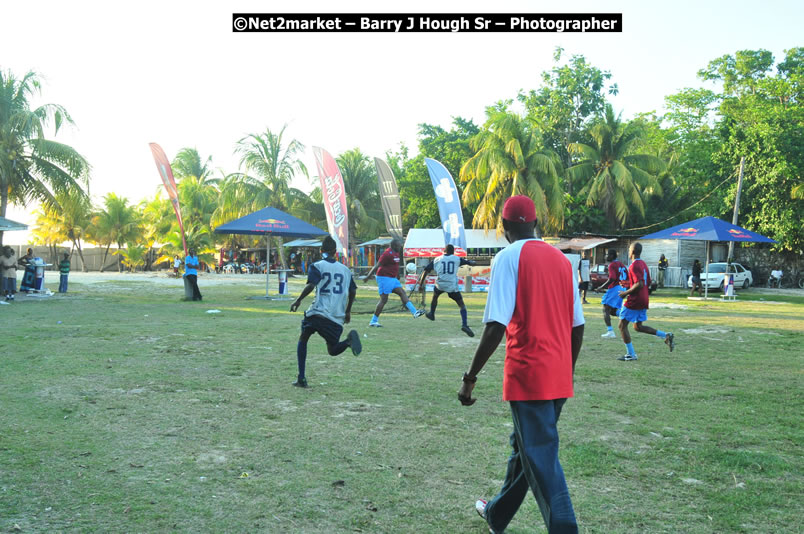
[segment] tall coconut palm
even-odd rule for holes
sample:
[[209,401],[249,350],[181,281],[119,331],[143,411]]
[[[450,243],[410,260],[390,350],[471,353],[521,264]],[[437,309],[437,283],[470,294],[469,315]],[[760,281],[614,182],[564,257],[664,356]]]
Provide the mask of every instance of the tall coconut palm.
[[57,206],[47,209],[58,222],[67,239],[71,241],[74,250],[77,250],[82,263],[82,272],[88,272],[83,255],[83,242],[86,238],[87,233],[91,223],[91,216],[92,206],[89,197],[80,190],[59,192],[55,197]]
[[36,217],[35,221],[35,225],[32,231],[33,241],[34,244],[47,246],[50,253],[51,263],[57,264],[58,260],[58,255],[57,246],[68,239],[63,230],[62,226],[52,212],[43,209],[39,209],[34,212]]
[[667,168],[661,159],[652,155],[631,153],[631,147],[642,136],[641,126],[635,121],[624,126],[619,116],[615,117],[612,107],[607,105],[604,117],[589,129],[590,144],[571,143],[568,150],[581,160],[565,172],[573,183],[585,183],[578,196],[587,196],[587,205],[600,207],[606,214],[607,218],[614,229],[622,229],[628,218],[637,214],[644,218],[644,197],[650,195],[662,195],[662,189],[657,176]]
[[[283,137],[287,124],[276,134],[267,129],[262,134],[251,134],[241,139],[237,144],[235,152],[240,155],[240,165],[243,170],[241,180],[247,194],[251,200],[251,212],[270,206],[287,211],[293,203],[294,199],[303,193],[291,187],[291,183],[298,173],[309,178],[307,169],[300,157],[306,147],[294,138],[283,146]],[[281,263],[286,266],[281,238],[277,238]]]
[[211,175],[212,167],[211,169],[212,159],[210,155],[207,159],[203,161],[196,148],[182,148],[176,155],[170,166],[177,180],[180,180],[189,176],[193,176],[199,179],[203,184]]
[[[111,244],[117,244],[118,250],[122,250],[124,243],[134,242],[140,233],[138,213],[134,207],[128,204],[128,199],[110,193],[104,197],[104,208],[93,217],[93,228],[91,234],[95,242],[102,245],[106,245],[101,268],[101,273],[105,268],[105,263]],[[122,265],[118,257],[118,271],[122,273]]]
[[[82,185],[88,185],[88,162],[70,146],[45,138],[45,130],[52,122],[55,135],[63,124],[73,124],[72,118],[62,106],[55,104],[48,104],[32,109],[29,104],[33,96],[40,92],[40,83],[37,75],[31,71],[18,80],[11,72],[0,71],[0,216],[5,216],[9,202],[24,205],[32,201],[38,201],[47,206],[55,204],[53,194],[73,190],[80,190]],[[4,233],[0,231],[0,245]]]
[[379,195],[376,169],[372,161],[357,148],[345,152],[338,156],[337,162],[343,176],[349,218],[350,248],[355,246],[360,238],[371,238],[376,237],[383,227],[383,215]]
[[461,167],[460,180],[466,184],[462,198],[465,205],[479,202],[473,220],[473,226],[486,229],[496,228],[498,233],[502,233],[502,210],[505,200],[513,195],[527,195],[534,201],[541,228],[552,231],[563,227],[564,199],[560,181],[561,165],[559,157],[552,151],[544,148],[540,133],[529,120],[507,110],[491,108],[487,112],[488,118],[482,129],[469,143],[475,154]]
[[154,198],[140,203],[139,208],[141,216],[142,237],[147,248],[145,270],[150,269],[153,264],[156,263],[153,251],[157,243],[163,243],[177,222],[170,201],[161,196],[161,191],[158,191]]

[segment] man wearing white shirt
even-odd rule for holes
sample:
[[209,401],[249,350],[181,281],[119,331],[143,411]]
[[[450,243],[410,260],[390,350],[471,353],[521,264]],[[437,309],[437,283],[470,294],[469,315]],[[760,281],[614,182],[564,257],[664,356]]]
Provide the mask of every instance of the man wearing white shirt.
[[573,372],[583,339],[584,319],[572,264],[560,251],[534,237],[536,218],[535,206],[528,196],[513,196],[506,201],[503,211],[503,226],[506,238],[511,243],[494,258],[484,318],[485,328],[469,369],[464,375],[458,398],[467,407],[476,401],[471,395],[479,373],[504,336],[506,340],[502,399],[510,403],[514,426],[510,441],[513,450],[502,489],[491,501],[477,500],[475,509],[487,522],[492,532],[503,532],[530,490],[534,495],[550,534],[579,532],[563,471],[559,461],[557,422],[566,399],[573,396]]

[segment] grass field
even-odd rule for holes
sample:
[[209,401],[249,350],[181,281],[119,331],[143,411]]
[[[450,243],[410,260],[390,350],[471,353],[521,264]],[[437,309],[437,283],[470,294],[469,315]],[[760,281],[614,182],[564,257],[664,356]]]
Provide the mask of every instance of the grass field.
[[[443,298],[434,323],[399,311],[383,314],[383,330],[366,328],[376,297],[373,283],[360,290],[352,321],[364,340],[364,354],[329,357],[320,338],[311,339],[307,368],[309,390],[292,388],[296,370],[295,349],[301,315],[287,312],[290,302],[245,299],[261,293],[261,282],[211,285],[215,275],[199,279],[204,302],[181,302],[181,281],[155,283],[125,276],[101,283],[71,283],[69,295],[0,307],[3,349],[0,364],[0,532],[270,532],[487,533],[472,507],[476,498],[493,496],[503,479],[512,426],[507,404],[501,401],[502,348],[492,358],[477,382],[475,406],[461,407],[455,394],[478,341],[462,334],[457,306]],[[582,533],[647,532],[802,532],[804,467],[802,460],[802,347],[804,343],[804,298],[740,293],[741,303],[687,301],[683,293],[669,290],[653,299],[648,325],[675,332],[678,347],[671,355],[658,338],[635,334],[639,362],[617,362],[624,349],[620,341],[599,338],[604,329],[598,304],[585,306],[587,325],[576,374],[576,396],[566,404],[560,424],[561,456]],[[511,534],[545,531],[534,499],[529,497],[507,531]],[[466,295],[471,325],[480,333],[484,294]],[[298,295],[302,282],[294,281],[292,291]]]

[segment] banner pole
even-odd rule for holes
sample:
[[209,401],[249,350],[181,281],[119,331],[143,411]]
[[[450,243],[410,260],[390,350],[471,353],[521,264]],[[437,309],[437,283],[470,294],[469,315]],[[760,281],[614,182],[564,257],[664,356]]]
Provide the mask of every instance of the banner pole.
[[271,266],[270,259],[271,244],[270,246],[271,233],[269,232],[266,236],[267,241],[266,246],[267,255],[266,258],[266,290],[265,297],[269,299],[269,290],[270,270]]

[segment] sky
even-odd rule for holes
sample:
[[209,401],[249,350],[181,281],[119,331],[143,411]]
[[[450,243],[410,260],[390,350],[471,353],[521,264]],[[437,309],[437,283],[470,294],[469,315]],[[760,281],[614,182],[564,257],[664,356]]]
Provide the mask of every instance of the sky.
[[[485,106],[540,86],[542,72],[552,68],[554,48],[561,46],[566,57],[581,53],[593,66],[610,71],[620,93],[610,101],[625,119],[641,112],[663,112],[664,97],[687,87],[704,86],[695,73],[715,58],[744,49],[768,49],[780,62],[784,50],[803,45],[800,23],[804,18],[804,3],[789,1],[760,3],[741,0],[679,1],[668,3],[636,1],[488,1],[415,0],[409,1],[315,0],[277,1],[142,0],[130,3],[65,0],[53,1],[28,0],[3,6],[0,40],[0,68],[19,77],[32,69],[43,78],[43,92],[33,103],[58,103],[67,109],[77,126],[60,131],[55,139],[75,147],[92,165],[90,192],[96,203],[111,191],[136,203],[154,195],[161,183],[147,143],[158,142],[171,160],[182,147],[194,147],[225,173],[238,171],[239,158],[233,153],[236,142],[248,134],[286,128],[286,139],[295,138],[308,146],[303,158],[312,176],[294,185],[311,191],[316,173],[311,146],[321,146],[334,155],[358,146],[366,155],[380,157],[404,143],[415,153],[417,125],[424,122],[449,128],[453,117],[460,116],[483,124]],[[623,33],[586,33],[302,34],[234,33],[230,25],[234,13],[623,13]],[[6,217],[31,225],[34,206],[11,206]],[[27,244],[28,232],[6,232],[4,243]]]

